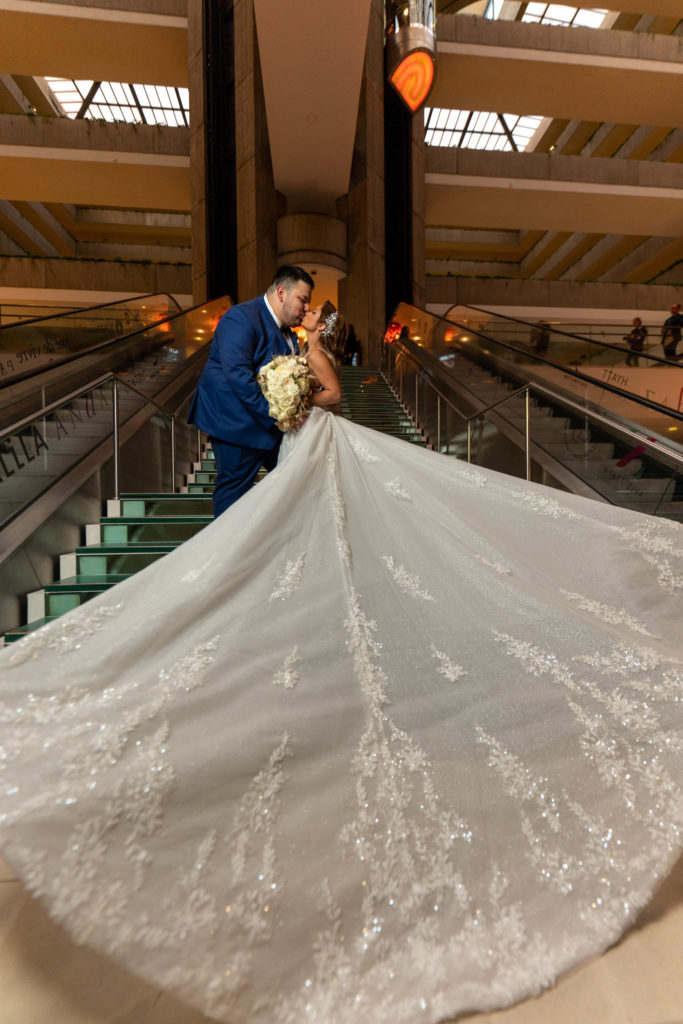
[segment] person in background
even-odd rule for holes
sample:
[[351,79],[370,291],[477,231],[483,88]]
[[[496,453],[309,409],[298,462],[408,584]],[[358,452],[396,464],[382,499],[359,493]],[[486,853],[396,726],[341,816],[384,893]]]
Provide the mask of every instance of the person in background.
[[531,330],[531,340],[534,353],[539,356],[544,356],[547,352],[549,346],[550,334],[548,324],[544,321],[539,321],[537,325]]
[[680,303],[675,303],[670,308],[671,314],[664,322],[661,329],[661,341],[664,351],[665,358],[675,361],[678,357],[676,353],[677,346],[681,339],[681,333],[683,326],[683,316]]
[[357,338],[353,324],[349,324],[347,328],[346,345],[343,361],[343,365],[351,365],[358,366],[362,365],[362,348],[359,339]]
[[626,366],[639,366],[639,354],[643,352],[648,334],[647,327],[644,326],[640,317],[634,317],[632,322],[633,327],[629,335],[622,337],[627,342],[629,347],[629,352],[626,358]]

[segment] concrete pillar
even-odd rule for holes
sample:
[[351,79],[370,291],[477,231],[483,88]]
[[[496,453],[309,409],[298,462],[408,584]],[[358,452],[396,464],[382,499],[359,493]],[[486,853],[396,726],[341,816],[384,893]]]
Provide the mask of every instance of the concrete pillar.
[[425,191],[425,152],[423,112],[421,108],[412,118],[411,161],[411,177],[412,217],[411,232],[412,254],[412,301],[415,306],[424,307],[426,302],[426,272]]
[[276,226],[279,204],[273,180],[252,0],[206,0],[188,4],[188,33],[191,122],[190,146],[192,199],[193,295],[197,303],[229,293],[233,301],[244,301],[264,291],[276,268]]
[[277,216],[284,213],[284,199],[275,190],[270,153],[265,105],[257,40],[253,0],[235,0],[235,103],[236,107],[237,233],[238,299],[244,301],[262,293],[273,277],[277,264]]
[[383,0],[372,0],[367,44],[349,192],[338,203],[338,216],[347,222],[348,246],[348,275],[339,282],[339,306],[348,323],[353,323],[363,347],[363,360],[367,363],[376,363],[378,354],[378,343],[385,326],[384,132],[383,121],[384,68],[383,53],[384,17]]
[[205,169],[204,67],[203,4],[196,2],[188,5],[188,68],[190,111],[190,136],[189,140],[191,181],[192,286],[193,302],[198,304],[209,299],[206,275],[206,260],[207,240],[206,236]]

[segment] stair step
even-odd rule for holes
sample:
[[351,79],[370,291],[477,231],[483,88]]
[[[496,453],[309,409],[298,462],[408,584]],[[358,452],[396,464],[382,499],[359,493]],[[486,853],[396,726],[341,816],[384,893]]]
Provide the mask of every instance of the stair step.
[[210,498],[200,498],[195,495],[187,494],[141,495],[133,495],[123,494],[120,499],[121,514],[125,517],[153,517],[173,515],[179,516],[194,515],[211,515],[212,506]]
[[44,586],[46,617],[57,617],[75,608],[126,579],[132,574],[86,575],[79,575]]
[[4,640],[6,644],[15,642],[25,637],[31,633],[57,618],[58,616],[53,615],[43,617],[25,625],[20,626],[4,634]]
[[179,542],[172,543],[142,543],[123,545],[110,545],[104,544],[78,548],[75,553],[76,576],[107,576],[113,574],[130,575],[150,565],[179,546]]
[[175,543],[183,541],[193,536],[213,520],[213,515],[199,515],[177,516],[155,515],[157,516],[136,516],[104,517],[100,520],[101,530],[101,542],[105,544],[124,544],[138,542],[160,542]]

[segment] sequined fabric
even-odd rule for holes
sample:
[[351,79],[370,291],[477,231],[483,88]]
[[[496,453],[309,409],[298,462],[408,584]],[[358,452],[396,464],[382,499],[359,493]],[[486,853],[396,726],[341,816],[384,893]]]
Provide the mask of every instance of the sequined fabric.
[[91,944],[218,1019],[233,1024],[434,1024],[468,1011],[494,1009],[538,992],[564,972],[617,940],[681,853],[683,708],[681,527],[465,466],[315,410],[299,435],[286,437],[278,468],[201,534],[122,585],[0,653],[0,836],[3,850],[30,889],[80,942]]

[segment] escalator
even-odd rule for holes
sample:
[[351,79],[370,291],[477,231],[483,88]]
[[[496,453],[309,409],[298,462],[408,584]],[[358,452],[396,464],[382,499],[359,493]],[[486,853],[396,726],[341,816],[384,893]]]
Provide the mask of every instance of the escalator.
[[[456,323],[410,306],[398,306],[384,340],[384,371],[407,409],[435,449],[508,473],[522,476],[615,504],[683,521],[683,415],[679,408],[683,390],[683,366],[652,354],[637,367],[625,366],[625,347],[563,332],[557,339],[549,328],[550,338],[541,355],[521,343],[519,320],[500,327],[505,318],[482,316],[482,310],[470,310]],[[525,324],[526,338],[533,325]]]
[[[207,344],[217,319],[230,303],[224,299],[183,311],[165,297],[153,296],[154,301],[130,300],[125,304],[110,305],[17,325],[0,332],[0,346],[6,364],[14,364],[32,335],[34,348],[51,360],[35,369],[13,374],[0,381],[0,532],[25,510],[103,442],[112,438],[114,396],[118,407],[118,427],[130,434],[126,424],[152,401],[163,406],[162,395],[168,401],[191,391],[203,364]],[[60,331],[62,339],[59,349],[55,348]]]
[[[191,311],[193,331],[199,337],[213,329],[213,319],[200,308],[184,312],[170,295],[158,294],[142,296],[88,308],[64,311],[56,314],[0,326],[0,430],[110,370],[130,375],[132,381],[146,379],[154,367],[162,368],[178,361],[179,353],[173,350],[175,330],[170,325],[180,323]],[[188,343],[187,330],[182,337],[183,347]],[[219,308],[225,309],[230,304],[224,301]]]
[[72,315],[77,323],[72,336],[53,318],[24,322],[0,332],[0,359],[15,359],[32,332],[34,347],[53,344],[58,330],[64,332],[62,348],[40,353],[53,359],[37,368],[6,374],[0,384],[0,631],[21,621],[23,595],[53,581],[56,556],[80,542],[82,524],[91,520],[105,498],[117,498],[120,492],[174,492],[197,457],[197,431],[186,424],[187,407],[206,358],[216,322],[230,304],[230,299],[219,299],[187,310],[179,310],[176,305],[143,309],[125,324],[105,306]]

